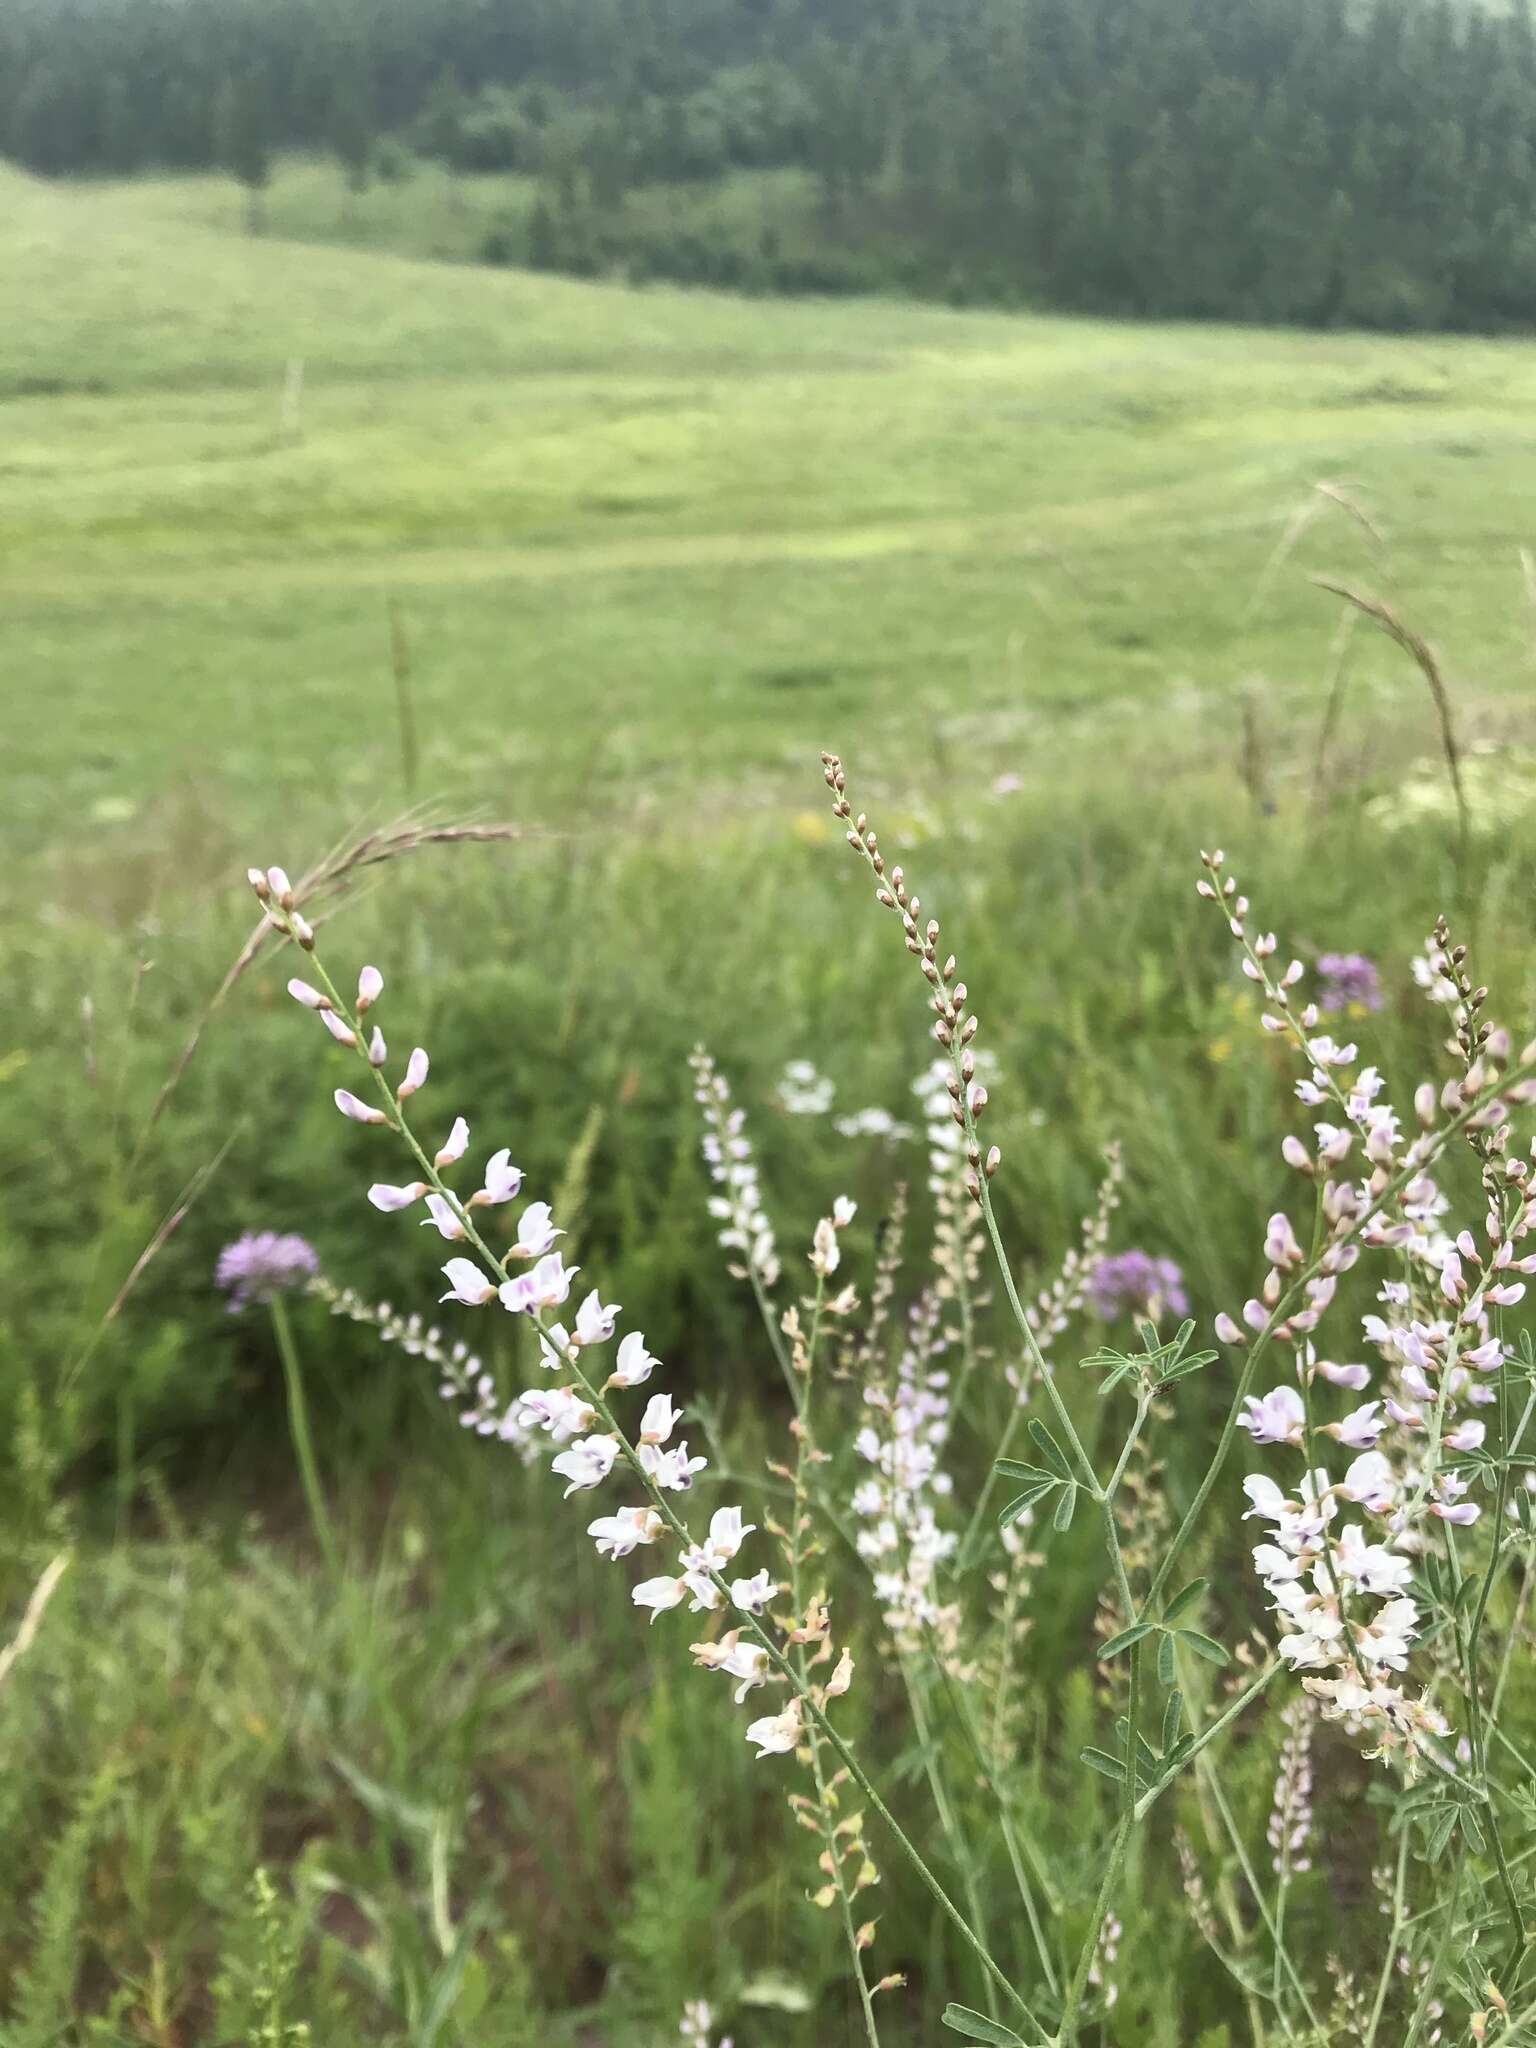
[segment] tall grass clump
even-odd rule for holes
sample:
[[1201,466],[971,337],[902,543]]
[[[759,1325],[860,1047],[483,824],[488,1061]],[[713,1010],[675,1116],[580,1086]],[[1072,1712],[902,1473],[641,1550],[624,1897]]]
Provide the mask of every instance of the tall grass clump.
[[[1536,1191],[1523,1125],[1536,1095],[1536,1051],[1497,1019],[1468,947],[1439,919],[1413,969],[1444,1038],[1445,1068],[1392,1102],[1386,1077],[1339,1030],[1369,1025],[1382,998],[1374,963],[1336,950],[1319,959],[1314,990],[1251,909],[1220,851],[1202,855],[1199,883],[1255,995],[1254,1027],[1289,1072],[1300,1123],[1277,1146],[1294,1195],[1249,1228],[1253,1277],[1201,1342],[1178,1260],[1117,1241],[1123,1148],[1110,1147],[1099,1193],[1053,1276],[1025,1290],[1005,1229],[1030,1198],[1027,1152],[1007,1214],[990,1102],[1008,1084],[956,956],[825,755],[833,812],[920,979],[936,1050],[915,1081],[924,1133],[926,1242],[913,1257],[914,1190],[894,1176],[873,1207],[827,1187],[806,1242],[785,1240],[744,1112],[711,1050],[696,1048],[691,1068],[724,1278],[749,1298],[784,1398],[765,1427],[722,1428],[724,1384],[679,1401],[643,1330],[580,1271],[560,1201],[527,1198],[510,1146],[478,1147],[457,1103],[426,1125],[417,1103],[436,1072],[423,1045],[394,1061],[375,1017],[385,979],[365,964],[349,999],[282,869],[250,871],[268,922],[302,959],[288,991],[356,1063],[356,1086],[333,1091],[341,1116],[393,1142],[406,1176],[369,1185],[374,1210],[439,1234],[450,1311],[509,1316],[512,1341],[477,1353],[420,1317],[314,1281],[334,1307],[425,1356],[462,1423],[598,1505],[585,1530],[600,1560],[644,1559],[629,1598],[651,1626],[680,1611],[696,1632],[691,1662],[737,1708],[749,1753],[787,1778],[791,1833],[775,1855],[836,1933],[858,2039],[911,2039],[911,1998],[962,2038],[1008,2048],[1157,2040],[1399,2044],[1517,2041],[1536,2023],[1526,1869],[1536,1849],[1536,1770],[1510,1722],[1527,1635],[1536,1353],[1520,1320]],[[644,1957],[672,1944],[705,1976],[711,1959],[688,1942],[707,1845],[695,1833],[655,1889],[677,1903],[631,1951],[630,1978],[646,1999]],[[654,1759],[635,1796],[668,1809],[676,1688],[667,1675],[654,1695]],[[801,1062],[780,1087],[790,1112],[826,1107],[816,1068]],[[1035,1680],[1046,1632],[1070,1672],[1047,1697]],[[693,1984],[694,2000],[749,2002],[739,1979]],[[707,2036],[715,2015],[695,2002],[683,2038]],[[1236,1485],[1240,1445],[1260,1462]]]

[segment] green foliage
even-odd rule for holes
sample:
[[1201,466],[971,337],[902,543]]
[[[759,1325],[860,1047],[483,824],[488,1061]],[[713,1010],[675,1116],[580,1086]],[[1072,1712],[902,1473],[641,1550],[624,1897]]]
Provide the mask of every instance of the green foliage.
[[[619,23],[609,0],[509,8],[430,0],[393,10],[207,0],[166,12],[121,0],[84,0],[76,8],[13,7],[0,24],[0,152],[47,173],[226,164],[251,189],[253,227],[274,147],[335,150],[355,195],[366,185],[375,137],[392,130],[461,178],[516,172],[545,181],[524,241],[504,223],[483,233],[485,257],[588,275],[604,270],[757,291],[907,290],[960,303],[1050,304],[1087,310],[1408,329],[1528,323],[1536,309],[1535,164],[1527,139],[1536,102],[1536,50],[1526,12],[1414,0],[1368,9],[1283,0],[1234,20],[1192,0],[957,0],[925,12],[853,0],[825,9],[698,0],[636,0]],[[766,219],[724,218],[716,202],[736,180],[768,176]]]

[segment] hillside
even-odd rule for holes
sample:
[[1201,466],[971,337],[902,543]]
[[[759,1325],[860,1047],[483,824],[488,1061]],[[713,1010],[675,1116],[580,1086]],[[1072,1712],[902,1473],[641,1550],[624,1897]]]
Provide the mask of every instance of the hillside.
[[[1260,677],[1276,718],[1298,716],[1325,669],[1335,611],[1301,572],[1328,567],[1399,593],[1487,698],[1526,681],[1521,567],[1536,409],[1536,351],[1518,342],[1404,341],[958,313],[880,301],[774,302],[484,270],[243,235],[231,185],[218,228],[205,184],[51,185],[5,173],[0,259],[23,317],[0,330],[5,433],[0,565],[13,672],[70,716],[21,726],[24,791],[61,775],[73,816],[89,817],[188,776],[231,826],[330,787],[332,742],[345,741],[350,799],[364,805],[396,774],[384,599],[394,593],[412,649],[428,786],[559,810],[576,780],[654,802],[708,787],[766,794],[831,724],[892,771],[913,731],[984,737],[989,750],[1018,751],[1042,718],[1212,701]],[[251,734],[251,703],[308,737],[277,776]],[[1390,539],[1385,550],[1333,502],[1308,497],[1318,479],[1342,481]],[[1415,703],[1395,654],[1371,645],[1361,671]],[[35,844],[51,827],[24,794],[6,829]],[[1307,503],[1315,515],[1284,563],[1265,567]],[[62,730],[91,735],[60,761]]]

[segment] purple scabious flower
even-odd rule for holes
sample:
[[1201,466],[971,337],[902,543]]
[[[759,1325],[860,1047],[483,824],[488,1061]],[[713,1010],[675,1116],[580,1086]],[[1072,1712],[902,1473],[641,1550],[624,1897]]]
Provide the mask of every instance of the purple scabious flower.
[[1355,1007],[1373,1012],[1381,1007],[1382,995],[1377,967],[1369,957],[1359,953],[1330,953],[1319,956],[1316,969],[1320,979],[1316,1000],[1323,1013],[1337,1014]]
[[1126,1313],[1156,1316],[1163,1309],[1181,1317],[1188,1312],[1188,1301],[1184,1290],[1181,1270],[1172,1260],[1152,1255],[1137,1247],[1098,1259],[1087,1285],[1088,1298],[1096,1312],[1108,1321]]
[[230,1293],[229,1310],[235,1312],[252,1302],[268,1302],[277,1294],[292,1288],[320,1272],[320,1262],[314,1249],[302,1236],[267,1231],[244,1234],[220,1252],[215,1271],[216,1284]]

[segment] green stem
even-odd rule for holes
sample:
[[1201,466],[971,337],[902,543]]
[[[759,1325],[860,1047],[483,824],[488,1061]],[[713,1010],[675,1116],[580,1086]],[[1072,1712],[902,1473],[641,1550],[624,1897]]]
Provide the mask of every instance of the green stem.
[[[797,1618],[805,1611],[801,1572],[808,1491],[806,1472],[812,1448],[810,1428],[812,1386],[825,1290],[825,1277],[818,1273],[811,1332],[805,1355],[805,1372],[797,1389],[790,1374],[797,1410],[797,1452],[793,1491],[792,1525],[788,1540],[792,1608]],[[813,1725],[807,1732],[824,1846],[836,1892],[852,1974],[857,1986],[868,2048],[879,2048],[878,2028],[852,1911],[852,1905],[832,1816],[833,1807],[822,1763],[820,1739]],[[809,1697],[811,1683],[804,1644],[797,1646],[795,1660],[802,1695]],[[763,1298],[754,1273],[754,1287]]]
[[1083,1945],[1069,1985],[1057,2038],[1058,2048],[1070,2048],[1077,2039],[1080,2013],[1098,1942],[1099,1932],[1105,1922],[1127,1854],[1132,1824],[1129,1814],[1122,1812],[1111,1847],[1095,1904],[1089,1937]]
[[272,1325],[285,1376],[290,1434],[316,1540],[331,1573],[339,1578],[342,1570],[339,1552],[326,1507],[311,1439],[300,1364],[285,1305],[280,1295],[274,1295],[269,1304]]
[[1362,2048],[1373,2048],[1385,2005],[1394,1969],[1403,1922],[1410,1834],[1405,1826],[1400,1835],[1394,1887],[1389,1937]]

